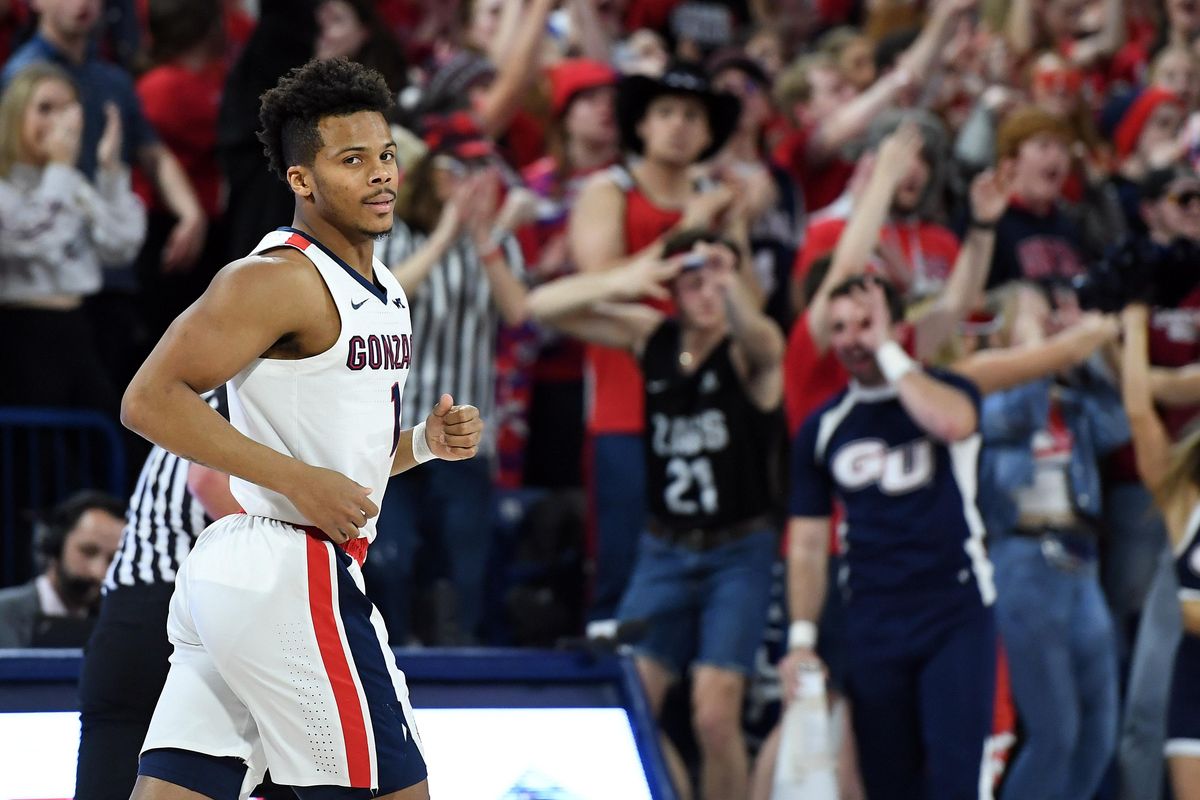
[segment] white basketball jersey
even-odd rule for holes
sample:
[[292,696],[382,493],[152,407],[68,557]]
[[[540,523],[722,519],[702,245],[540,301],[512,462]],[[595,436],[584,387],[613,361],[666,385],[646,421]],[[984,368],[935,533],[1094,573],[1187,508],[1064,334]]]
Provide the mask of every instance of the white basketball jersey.
[[[367,280],[313,238],[293,228],[281,228],[264,236],[253,254],[290,245],[304,254],[320,272],[340,314],[341,328],[336,344],[321,354],[295,360],[258,358],[227,383],[230,423],[247,437],[310,465],[334,470],[371,489],[370,499],[380,507],[401,431],[402,398],[412,352],[409,304],[401,286],[382,262],[374,259],[375,284]],[[246,513],[300,525],[313,524],[284,496],[235,477],[230,480],[231,491]],[[360,532],[368,542],[375,537],[376,522],[373,517]]]

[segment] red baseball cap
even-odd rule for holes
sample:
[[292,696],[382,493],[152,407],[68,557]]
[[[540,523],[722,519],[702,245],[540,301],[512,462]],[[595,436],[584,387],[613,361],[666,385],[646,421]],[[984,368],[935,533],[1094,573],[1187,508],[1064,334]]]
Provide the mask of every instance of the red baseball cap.
[[551,86],[551,101],[552,111],[555,117],[561,117],[571,100],[581,91],[607,86],[615,86],[618,76],[613,67],[602,62],[586,59],[567,59],[550,68],[549,75]]
[[430,152],[437,154],[447,154],[463,160],[472,160],[490,158],[496,154],[495,146],[482,132],[470,114],[466,112],[456,112],[448,115],[433,115],[426,117],[423,121],[424,134],[423,139]]

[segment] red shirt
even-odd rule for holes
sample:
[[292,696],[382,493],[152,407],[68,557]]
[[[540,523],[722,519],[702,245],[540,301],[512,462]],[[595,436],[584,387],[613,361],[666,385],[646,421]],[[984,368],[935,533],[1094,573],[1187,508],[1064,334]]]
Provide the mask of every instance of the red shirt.
[[[641,373],[635,359],[625,351],[594,345],[587,345],[587,359],[591,382],[588,417],[588,431],[593,434],[620,433],[641,433],[644,426],[644,399]],[[679,222],[682,217],[682,210],[657,208],[635,184],[625,190],[624,228],[626,253],[635,253],[651,244]],[[669,303],[654,300],[651,305],[667,312],[671,310]]]
[[772,153],[772,160],[789,174],[803,190],[806,211],[810,214],[827,206],[840,196],[848,184],[855,168],[854,162],[847,161],[835,155],[821,164],[813,165],[808,162],[807,153],[814,126],[809,125],[792,131],[781,138]]
[[784,405],[790,437],[794,437],[800,426],[810,414],[848,384],[850,378],[831,348],[822,353],[817,350],[817,345],[811,334],[807,310],[797,318],[791,329],[784,356]]
[[[942,286],[950,275],[959,252],[959,240],[949,229],[935,223],[916,220],[889,220],[881,229],[880,241],[898,245],[911,271],[910,286],[899,288],[906,293],[914,289],[920,294],[929,294]],[[844,218],[829,218],[818,221],[807,228],[803,247],[797,255],[793,273],[796,280],[802,280],[814,260],[833,252],[847,222]],[[891,274],[879,264],[875,264],[879,272]]]
[[[225,63],[214,61],[198,72],[173,64],[168,64],[149,70],[137,81],[137,91],[147,118],[158,133],[166,147],[176,156],[188,177],[206,214],[212,217],[220,213],[220,170],[216,158],[216,138],[218,109],[226,72]],[[143,178],[135,182],[135,189],[148,206],[161,207],[150,184]]]

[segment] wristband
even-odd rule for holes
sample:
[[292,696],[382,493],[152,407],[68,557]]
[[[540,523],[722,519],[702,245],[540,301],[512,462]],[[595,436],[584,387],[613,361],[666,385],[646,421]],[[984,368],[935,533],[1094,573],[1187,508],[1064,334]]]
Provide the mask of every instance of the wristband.
[[995,231],[998,223],[995,221],[988,223],[977,219],[972,215],[970,216],[968,228],[988,232]]
[[887,341],[876,350],[875,356],[877,364],[887,383],[895,384],[905,375],[914,370],[918,369],[918,365],[895,341]]
[[421,464],[434,459],[438,457],[430,450],[426,437],[426,422],[424,420],[412,429],[412,450],[414,458],[417,464]]
[[788,630],[787,646],[789,650],[802,649],[811,649],[815,646],[817,638],[817,627],[813,622],[805,620],[798,620],[791,623]]

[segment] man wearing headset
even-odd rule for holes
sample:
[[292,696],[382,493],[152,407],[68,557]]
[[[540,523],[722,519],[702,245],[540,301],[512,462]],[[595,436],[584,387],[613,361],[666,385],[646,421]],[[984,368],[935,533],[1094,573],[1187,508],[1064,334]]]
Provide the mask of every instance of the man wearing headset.
[[[72,496],[51,511],[37,527],[36,538],[37,549],[44,566],[42,573],[25,584],[0,591],[0,648],[34,647],[39,623],[48,618],[87,618],[93,616],[99,604],[101,584],[120,543],[124,524],[124,503],[102,492],[83,491]],[[80,640],[73,646],[82,646],[87,635],[87,625],[76,628]],[[54,642],[60,645],[73,644],[69,642]]]

